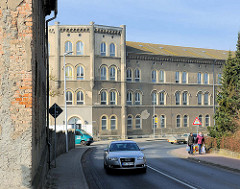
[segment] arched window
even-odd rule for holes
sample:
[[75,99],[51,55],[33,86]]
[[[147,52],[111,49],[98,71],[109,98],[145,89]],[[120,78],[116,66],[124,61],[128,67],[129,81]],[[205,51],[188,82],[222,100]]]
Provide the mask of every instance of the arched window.
[[184,127],[188,127],[188,116],[186,115],[184,115],[183,121],[183,125]]
[[105,91],[102,91],[101,94],[101,103],[102,105],[106,105],[107,103],[107,95]]
[[187,83],[187,72],[182,72],[182,83],[185,83],[183,84]]
[[107,78],[106,79],[107,71],[107,70],[105,66],[102,66],[101,69],[101,80],[106,80]]
[[80,40],[78,43],[77,41],[76,48],[76,54],[79,55],[83,55],[83,48],[84,50],[83,44]]
[[201,84],[202,80],[202,75],[200,71],[197,75],[197,83],[200,84]]
[[77,69],[77,80],[83,80],[84,78],[84,70],[82,66],[78,66]]
[[206,114],[205,119],[205,126],[209,126],[210,119],[208,114],[207,116]]
[[165,117],[166,116],[162,115],[160,117],[160,124],[161,128],[164,128],[165,126]]
[[176,73],[175,71],[175,82],[178,83],[179,83],[180,79],[178,70]]
[[198,101],[198,105],[202,105],[202,93],[200,91],[197,95]]
[[158,122],[157,118],[158,120],[157,115],[154,115],[152,118],[152,126],[153,130],[155,128],[157,128],[157,123]]
[[111,67],[110,70],[110,80],[115,81],[116,79],[116,68],[115,67]]
[[176,126],[179,127],[180,127],[180,121],[181,123],[180,115],[177,115],[176,120]]
[[187,91],[183,92],[183,97],[182,95],[183,101],[183,105],[187,105],[187,92],[185,92]]
[[136,92],[135,95],[135,105],[140,105],[141,103],[141,94],[138,92]]
[[137,69],[135,69],[135,81],[138,82],[140,81],[140,71],[137,67]]
[[73,78],[73,74],[72,67],[70,66],[66,66],[65,71],[66,80],[72,80]]
[[106,44],[103,42],[102,41],[100,48],[100,52],[101,56],[106,56]]
[[107,117],[105,116],[103,116],[101,120],[101,122],[102,130],[106,130],[107,128]]
[[115,130],[116,128],[116,117],[115,116],[111,116],[110,121],[111,126],[111,130]]
[[176,105],[180,105],[180,92],[178,90],[175,94],[176,100]]
[[204,73],[204,84],[208,84],[208,73]]
[[156,75],[156,70],[153,70],[152,73],[152,82],[154,82],[155,84],[157,76]]
[[84,104],[84,95],[82,91],[79,91],[77,94],[77,104],[79,105]]
[[202,126],[203,122],[202,124],[202,114],[201,116],[200,114],[198,118],[201,123],[201,125],[198,126]]
[[208,97],[208,93],[205,93],[204,96],[204,105],[208,105],[209,104],[208,101],[209,101]]
[[132,105],[132,93],[131,92],[127,92],[127,105]]
[[135,122],[136,120],[136,128],[139,129],[141,128],[141,119],[140,115],[137,115],[136,118]]
[[160,70],[159,75],[159,82],[163,83],[164,81],[164,71]]
[[128,129],[132,129],[132,116],[130,114],[127,119],[127,127]]
[[112,42],[110,45],[110,56],[115,56],[115,46]]
[[160,105],[164,105],[165,103],[165,97],[164,92],[160,92],[159,95],[159,101]]
[[71,91],[67,91],[66,94],[66,104],[71,105],[72,105],[73,101],[71,100],[73,100],[72,96],[72,92]]
[[127,81],[132,81],[132,70],[131,69],[127,69],[126,78]]
[[110,104],[112,105],[116,105],[116,92],[112,91],[111,93],[110,91]]
[[[68,40],[65,44],[65,53],[71,52],[72,50],[72,43],[69,41]],[[72,53],[69,53],[69,55],[72,55]]]
[[152,95],[152,105],[156,105],[157,103],[157,101],[156,92],[153,92]]

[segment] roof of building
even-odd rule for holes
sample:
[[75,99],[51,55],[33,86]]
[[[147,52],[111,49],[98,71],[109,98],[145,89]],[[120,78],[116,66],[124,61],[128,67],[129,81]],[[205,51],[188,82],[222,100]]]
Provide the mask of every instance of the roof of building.
[[[229,51],[223,50],[206,49],[202,48],[187,47],[177,46],[158,44],[135,42],[128,41],[126,42],[127,46],[127,51],[130,53],[142,54],[157,55],[173,56],[188,57],[200,58],[213,59],[221,59],[226,60],[228,57]],[[234,52],[231,53],[234,54]]]

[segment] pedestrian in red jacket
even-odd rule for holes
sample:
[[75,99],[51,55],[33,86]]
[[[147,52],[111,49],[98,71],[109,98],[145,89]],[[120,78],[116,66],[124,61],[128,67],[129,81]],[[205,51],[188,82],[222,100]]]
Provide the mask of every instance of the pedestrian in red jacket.
[[199,154],[201,154],[201,150],[202,146],[204,143],[204,137],[202,133],[200,131],[196,139],[195,143],[197,143],[199,147]]

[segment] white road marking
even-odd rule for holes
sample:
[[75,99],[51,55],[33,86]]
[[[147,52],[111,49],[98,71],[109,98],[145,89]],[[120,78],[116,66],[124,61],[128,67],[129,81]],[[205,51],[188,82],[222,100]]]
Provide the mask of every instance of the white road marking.
[[197,188],[186,183],[180,180],[175,178],[160,171],[156,169],[155,169],[152,167],[148,165],[147,167],[157,172],[158,173],[163,175],[171,179],[184,185],[192,189],[197,189]]

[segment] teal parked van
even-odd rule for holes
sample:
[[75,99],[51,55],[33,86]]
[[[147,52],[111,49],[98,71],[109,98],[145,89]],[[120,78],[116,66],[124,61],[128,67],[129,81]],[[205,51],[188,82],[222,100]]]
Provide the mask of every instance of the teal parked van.
[[75,144],[80,144],[89,146],[92,142],[93,144],[93,137],[91,136],[85,131],[81,129],[76,129],[75,134]]

